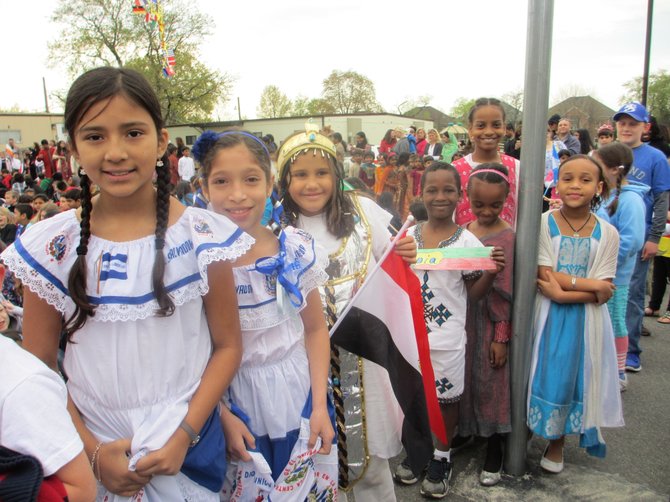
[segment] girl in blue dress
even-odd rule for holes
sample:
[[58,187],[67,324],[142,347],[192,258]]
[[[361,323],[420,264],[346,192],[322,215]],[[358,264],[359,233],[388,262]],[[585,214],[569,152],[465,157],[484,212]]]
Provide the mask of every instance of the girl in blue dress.
[[602,168],[595,159],[577,154],[562,164],[559,171],[557,190],[563,204],[561,209],[543,214],[539,246],[538,269],[538,294],[535,312],[534,343],[528,402],[528,425],[533,432],[549,440],[541,461],[541,468],[557,474],[563,470],[563,447],[565,434],[579,434],[581,446],[587,448],[588,453],[601,457],[605,455],[605,446],[600,427],[623,426],[614,340],[609,314],[605,304],[613,294],[619,239],[615,228],[591,212],[602,198],[607,198],[608,190]]

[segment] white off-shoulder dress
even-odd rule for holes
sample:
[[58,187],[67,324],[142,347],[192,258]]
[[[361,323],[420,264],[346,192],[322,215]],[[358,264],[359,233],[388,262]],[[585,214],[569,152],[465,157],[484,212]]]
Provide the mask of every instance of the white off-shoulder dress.
[[[154,235],[122,243],[91,236],[87,256],[87,291],[90,301],[97,306],[95,314],[74,336],[65,353],[64,367],[68,378],[68,391],[88,428],[98,440],[106,442],[124,438],[132,439],[130,469],[144,454],[163,447],[186,415],[191,400],[213,350],[202,297],[209,291],[207,268],[213,262],[234,259],[246,252],[254,240],[224,217],[197,208],[187,208],[179,220],[167,229],[165,249],[166,261],[164,283],[176,307],[171,317],[154,316],[158,306],[153,294],[151,277],[155,253]],[[79,243],[80,225],[74,211],[68,211],[31,227],[2,254],[2,260],[24,285],[69,319],[76,308],[67,290],[68,275],[76,259],[76,248]],[[225,468],[225,447],[217,412],[213,412],[201,433],[201,442],[189,450],[181,472],[175,476],[156,476],[132,500],[154,501],[217,500],[222,483],[221,468]],[[100,486],[98,500],[111,501],[128,499],[113,495]]]

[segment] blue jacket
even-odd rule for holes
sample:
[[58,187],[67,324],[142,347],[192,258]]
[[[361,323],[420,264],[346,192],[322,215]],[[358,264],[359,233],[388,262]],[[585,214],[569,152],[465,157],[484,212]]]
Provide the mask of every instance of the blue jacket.
[[620,240],[616,276],[613,282],[618,286],[628,286],[634,269],[638,254],[645,242],[646,225],[645,220],[646,209],[644,198],[650,190],[650,186],[634,181],[630,181],[622,187],[616,212],[610,217],[606,210],[617,194],[613,194],[601,206],[597,211],[597,215],[612,224],[619,231]]

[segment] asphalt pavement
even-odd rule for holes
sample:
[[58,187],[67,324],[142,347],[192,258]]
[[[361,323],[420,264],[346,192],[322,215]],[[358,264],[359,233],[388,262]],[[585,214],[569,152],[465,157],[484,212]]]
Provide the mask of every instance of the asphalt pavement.
[[[652,336],[642,338],[642,372],[628,374],[629,381],[628,390],[622,395],[626,427],[604,430],[608,451],[605,459],[592,458],[579,448],[577,437],[569,437],[566,442],[564,471],[557,475],[545,473],[539,467],[539,461],[546,442],[536,437],[529,442],[526,475],[519,477],[503,476],[501,483],[495,487],[487,488],[479,485],[478,477],[485,452],[485,442],[481,441],[453,456],[455,466],[450,493],[445,500],[460,501],[534,501],[645,502],[670,502],[670,326],[657,323],[655,318],[645,318],[644,324],[651,330]],[[419,493],[419,485],[409,487],[396,485],[397,501],[426,501]],[[392,461],[392,467],[400,461],[400,457]]]

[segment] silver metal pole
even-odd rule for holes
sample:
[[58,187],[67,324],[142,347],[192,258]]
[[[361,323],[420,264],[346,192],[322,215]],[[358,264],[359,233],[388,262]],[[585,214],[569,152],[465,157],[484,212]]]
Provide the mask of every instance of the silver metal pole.
[[507,440],[505,471],[512,475],[523,475],[526,470],[527,430],[526,423],[526,404],[532,342],[531,333],[533,310],[536,289],[537,257],[537,247],[542,207],[542,193],[544,174],[553,18],[554,0],[529,0],[524,95],[521,164],[519,179],[518,211],[516,241],[514,285],[513,334],[510,350],[511,380],[511,408],[512,430]]

